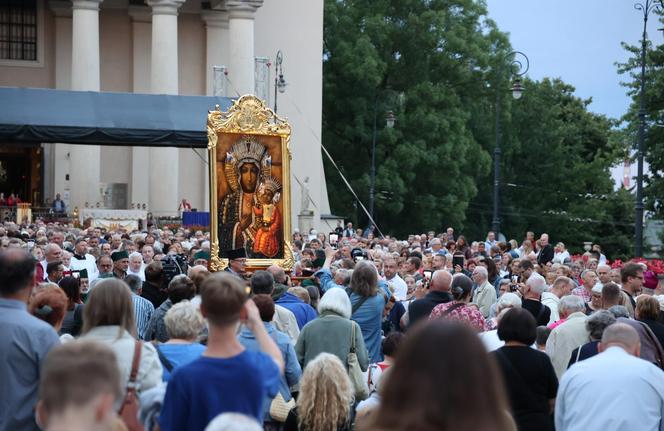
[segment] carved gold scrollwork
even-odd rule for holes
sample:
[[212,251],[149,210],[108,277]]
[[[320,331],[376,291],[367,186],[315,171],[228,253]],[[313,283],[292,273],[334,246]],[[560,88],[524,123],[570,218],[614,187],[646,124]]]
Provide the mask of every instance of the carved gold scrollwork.
[[290,242],[291,228],[290,176],[290,161],[292,157],[290,150],[291,126],[286,119],[280,117],[259,98],[252,95],[244,95],[233,102],[229,110],[223,112],[217,109],[208,113],[207,129],[208,137],[210,192],[211,256],[210,267],[211,271],[221,271],[227,268],[229,264],[228,259],[219,258],[218,217],[219,217],[217,184],[218,178],[217,166],[219,161],[226,157],[226,152],[218,146],[220,135],[229,134],[279,136],[281,141],[283,200],[283,222],[282,227],[284,248],[283,253],[283,259],[247,259],[248,270],[262,269],[275,264],[287,270],[291,270],[295,262]]

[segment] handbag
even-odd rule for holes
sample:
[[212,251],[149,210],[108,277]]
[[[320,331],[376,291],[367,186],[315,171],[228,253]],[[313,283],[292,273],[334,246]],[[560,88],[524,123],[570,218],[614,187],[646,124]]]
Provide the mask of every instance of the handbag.
[[362,371],[360,367],[356,352],[355,335],[356,322],[351,321],[352,331],[352,339],[350,352],[348,353],[347,360],[348,370],[350,379],[355,390],[355,398],[357,402],[365,399],[369,396],[369,391]]
[[128,431],[144,431],[143,425],[138,418],[138,414],[140,407],[136,389],[136,380],[140,363],[142,347],[142,342],[136,340],[135,345],[130,376],[126,389],[126,394],[124,398],[123,403],[120,409],[119,414]]
[[292,397],[287,403],[284,399],[280,392],[279,392],[271,402],[270,404],[269,413],[272,418],[273,419],[278,422],[285,422],[287,418],[289,413],[295,406],[295,401]]

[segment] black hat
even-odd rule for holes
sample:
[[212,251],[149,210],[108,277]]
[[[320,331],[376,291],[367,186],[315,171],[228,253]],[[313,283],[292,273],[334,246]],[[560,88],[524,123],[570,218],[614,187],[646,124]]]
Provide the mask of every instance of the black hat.
[[79,278],[84,279],[88,279],[88,274],[87,269],[81,269],[79,272]]
[[124,259],[128,259],[128,255],[127,251],[123,250],[121,251],[116,251],[111,254],[111,258],[113,262]]
[[229,260],[233,260],[237,259],[246,258],[246,252],[244,248],[240,248],[236,249],[232,249],[226,250],[222,252],[222,256],[228,258]]

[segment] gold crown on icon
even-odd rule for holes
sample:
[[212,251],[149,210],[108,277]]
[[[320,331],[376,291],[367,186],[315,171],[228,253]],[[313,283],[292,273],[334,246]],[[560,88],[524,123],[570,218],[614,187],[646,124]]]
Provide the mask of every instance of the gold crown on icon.
[[259,187],[270,191],[274,194],[280,191],[282,186],[281,185],[276,179],[270,176],[263,179],[262,182]]
[[239,166],[245,163],[253,163],[260,167],[262,161],[266,153],[266,148],[257,141],[256,138],[247,136],[242,138],[240,142],[236,143],[231,149],[231,154],[237,166]]

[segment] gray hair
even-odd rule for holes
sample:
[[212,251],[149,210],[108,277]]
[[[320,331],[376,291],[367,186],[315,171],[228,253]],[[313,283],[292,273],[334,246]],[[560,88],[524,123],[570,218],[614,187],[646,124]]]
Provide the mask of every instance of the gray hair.
[[338,268],[335,273],[335,278],[337,275],[343,277],[342,279],[342,283],[345,287],[346,286],[350,283],[352,272],[353,271],[343,268]]
[[137,257],[141,259],[141,260],[143,259],[142,254],[136,251],[135,251],[128,255],[129,260],[130,260]]
[[318,305],[318,312],[322,314],[325,311],[330,311],[340,315],[346,319],[350,319],[352,313],[351,302],[345,290],[340,288],[330,288],[322,297]]
[[496,313],[502,312],[502,310],[512,308],[522,308],[522,301],[520,297],[514,293],[508,292],[502,295],[498,300],[496,307]]
[[588,273],[595,273],[595,275],[597,275],[595,271],[594,270],[586,269],[587,270],[583,270],[580,275],[580,278],[585,281],[585,279]]
[[263,427],[252,417],[238,413],[224,413],[217,416],[209,423],[205,429],[205,431],[262,431]]
[[535,272],[528,278],[526,283],[531,289],[531,290],[540,295],[547,290],[546,281],[542,276]]
[[585,303],[581,297],[574,295],[568,295],[561,298],[559,305],[559,313],[568,315],[576,312],[581,312],[585,311]]
[[194,338],[200,333],[204,326],[204,320],[199,310],[189,300],[182,300],[172,306],[164,316],[164,322],[168,336],[171,338],[184,339],[190,339]]
[[630,317],[629,313],[626,307],[621,305],[615,305],[611,307],[607,310],[612,314],[613,314],[616,319],[623,317],[629,319]]
[[616,317],[610,312],[605,310],[601,310],[596,312],[589,317],[586,322],[586,329],[589,331],[590,339],[594,341],[598,341],[601,340],[603,332],[608,326],[614,324],[616,321]]
[[138,276],[134,275],[127,275],[124,280],[124,281],[129,287],[131,291],[135,294],[137,294],[138,290],[142,287],[142,281]]
[[488,273],[487,268],[483,267],[485,266],[477,265],[475,269],[476,272],[480,273],[485,280],[488,279]]

